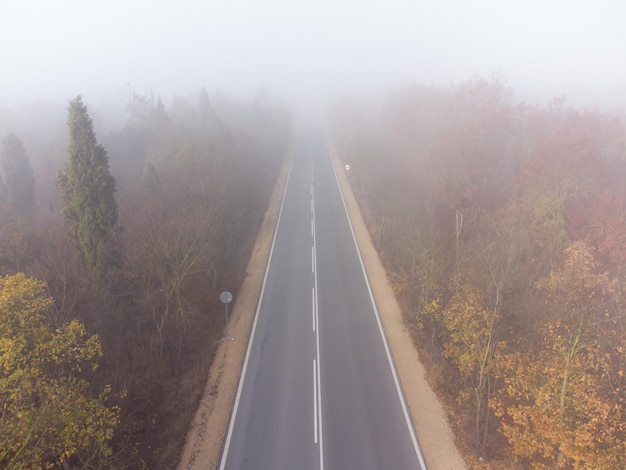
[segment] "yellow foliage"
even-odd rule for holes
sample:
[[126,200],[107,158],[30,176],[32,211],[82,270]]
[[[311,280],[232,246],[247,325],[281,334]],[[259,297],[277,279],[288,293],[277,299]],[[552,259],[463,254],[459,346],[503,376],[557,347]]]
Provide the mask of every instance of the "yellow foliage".
[[464,286],[453,296],[441,315],[447,334],[443,341],[445,356],[452,360],[464,375],[471,377],[484,365],[485,357],[490,358],[495,347],[493,335],[495,322],[500,318],[496,313],[484,308],[481,296],[474,290],[469,287]]
[[46,296],[44,283],[18,274],[0,278],[0,402],[2,410],[0,417],[0,464],[3,468],[48,467],[63,464],[73,457],[79,459],[96,458],[103,462],[111,453],[108,443],[118,422],[119,409],[106,407],[104,403],[111,391],[107,387],[98,398],[90,396],[88,382],[80,376],[85,366],[96,367],[102,352],[97,336],[88,336],[82,324],[74,320],[53,331],[44,313],[52,305],[52,299]]
[[603,351],[604,342],[599,340],[602,335],[610,332],[610,324],[603,321],[616,285],[606,274],[600,272],[589,248],[579,241],[568,248],[564,269],[553,271],[550,276],[539,283],[547,298],[545,304],[545,322],[539,326],[543,341],[525,353],[515,352],[504,356],[501,361],[502,375],[505,385],[503,396],[491,403],[502,421],[501,433],[508,439],[515,457],[525,459],[536,469],[561,468],[626,468],[626,410],[620,387],[605,378],[612,374],[618,377],[624,366],[616,366],[619,362]]

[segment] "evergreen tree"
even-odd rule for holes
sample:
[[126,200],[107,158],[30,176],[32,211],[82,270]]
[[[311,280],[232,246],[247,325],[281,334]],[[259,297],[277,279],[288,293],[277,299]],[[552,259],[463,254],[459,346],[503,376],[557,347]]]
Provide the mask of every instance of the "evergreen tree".
[[[19,210],[24,211],[30,209],[34,203],[34,194],[35,178],[22,140],[14,134],[10,132],[5,138],[2,143],[3,147],[1,158],[2,167],[4,172],[6,192],[9,200],[12,201]],[[3,185],[0,180],[0,200],[2,199]]]
[[63,203],[62,214],[70,240],[80,253],[84,262],[94,277],[94,281],[99,281],[113,262],[109,245],[117,219],[117,205],[114,195],[116,188],[115,180],[110,173],[107,152],[96,140],[92,122],[82,98],[79,96],[70,102],[68,118],[68,125],[70,129],[70,139],[68,147],[68,159],[65,169],[59,173],[58,188],[61,193]]

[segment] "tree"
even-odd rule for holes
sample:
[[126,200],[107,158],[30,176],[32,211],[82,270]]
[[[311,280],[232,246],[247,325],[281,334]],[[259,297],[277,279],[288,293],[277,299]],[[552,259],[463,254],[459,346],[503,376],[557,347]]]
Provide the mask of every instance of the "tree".
[[18,274],[0,278],[0,466],[7,469],[69,467],[70,463],[85,467],[98,465],[104,467],[112,452],[108,444],[118,421],[119,409],[106,407],[105,401],[111,390],[108,386],[98,395],[94,395],[84,375],[97,368],[97,361],[102,355],[98,337],[87,335],[83,326],[76,319],[53,330],[44,312],[52,306],[53,300],[45,295],[45,283]]
[[474,407],[474,423],[475,441],[477,448],[482,449],[485,444],[487,431],[489,426],[489,413],[488,402],[491,397],[492,389],[492,374],[495,354],[498,345],[497,332],[498,324],[501,318],[498,312],[484,307],[484,302],[479,292],[467,285],[463,285],[453,296],[441,314],[441,319],[445,329],[442,340],[444,348],[444,355],[452,361],[457,367],[468,387],[460,391],[459,399],[463,402],[473,401]]
[[4,274],[21,271],[30,263],[35,260],[40,252],[40,238],[33,232],[32,225],[28,219],[20,215],[16,207],[8,205],[4,207],[0,207],[0,272]]
[[496,75],[490,80],[476,79],[465,82],[451,90],[447,98],[448,102],[438,149],[434,153],[432,163],[434,169],[433,178],[439,197],[460,213],[482,211],[488,209],[493,210],[508,200],[511,188],[510,181],[511,163],[514,153],[511,148],[513,118],[515,110],[511,102],[511,92],[505,85],[503,78]]
[[625,468],[626,442],[626,327],[624,310],[626,243],[626,204],[623,123],[616,117],[595,112],[581,112],[566,108],[562,99],[545,106],[514,103],[504,82],[497,75],[493,80],[473,79],[447,90],[401,88],[388,99],[340,103],[329,118],[329,131],[342,158],[352,165],[349,178],[408,319],[416,312],[415,346],[433,363],[430,375],[447,400],[456,399],[455,418],[460,417],[465,447],[474,446],[483,458],[503,460],[493,466],[529,468]]
[[144,199],[137,198],[136,205],[128,207],[132,218],[125,224],[125,265],[133,282],[128,284],[134,291],[133,295],[137,300],[137,307],[144,307],[157,333],[150,356],[161,363],[170,352],[168,345],[181,349],[195,309],[191,302],[187,290],[193,278],[205,272],[219,252],[218,245],[221,224],[215,204],[218,199],[202,193],[192,193],[198,189],[193,177],[184,180],[190,194],[181,189],[182,181],[171,186],[171,180],[166,181],[162,190],[155,194],[143,194]]
[[[22,141],[15,134],[9,133],[2,142],[3,148],[1,158],[2,167],[4,174],[9,200],[12,201],[19,210],[24,211],[30,209],[34,203],[34,194],[35,178],[25,149]],[[0,201],[2,198],[2,184],[0,181]]]
[[70,240],[80,253],[83,261],[92,273],[95,281],[100,281],[107,270],[111,266],[112,258],[109,247],[118,215],[115,197],[116,183],[109,171],[108,155],[105,149],[97,142],[92,123],[81,97],[79,96],[70,102],[68,122],[70,130],[70,141],[68,147],[68,161],[64,170],[59,173],[58,188],[61,193],[63,202],[62,214]]
[[605,336],[613,336],[615,310],[620,311],[614,303],[616,284],[594,259],[590,248],[582,242],[576,242],[567,249],[564,267],[553,272],[538,284],[545,297],[545,320],[540,331],[542,337],[538,346],[523,354],[511,353],[504,360],[508,373],[504,374],[504,398],[494,401],[496,412],[503,420],[502,432],[509,441],[515,457],[529,460],[533,468],[624,468],[626,452],[624,421],[624,399],[616,392],[620,387],[611,386],[608,380],[620,380],[624,373],[622,364],[621,369],[613,364],[614,359],[603,344]]
[[564,210],[565,201],[561,198],[543,196],[534,201],[532,226],[530,228],[530,237],[536,245],[552,259],[559,254],[566,248],[568,239],[567,228]]

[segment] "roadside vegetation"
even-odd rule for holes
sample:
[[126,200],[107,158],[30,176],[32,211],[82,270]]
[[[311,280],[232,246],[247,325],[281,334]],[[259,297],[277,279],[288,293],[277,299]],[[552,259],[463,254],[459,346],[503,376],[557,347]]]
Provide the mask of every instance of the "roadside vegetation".
[[623,117],[595,110],[581,111],[569,108],[562,98],[543,105],[515,104],[513,93],[500,77],[473,79],[446,89],[407,85],[378,100],[344,99],[336,102],[329,113],[329,132],[342,160],[350,165],[348,176],[404,311],[405,320],[428,371],[428,379],[446,405],[458,442],[472,468],[522,468],[527,469],[590,468],[626,468],[626,288],[626,130]]
[[205,90],[189,98],[175,98],[167,108],[159,98],[129,92],[126,122],[104,136],[97,134],[89,109],[80,95],[68,103],[67,126],[51,121],[43,139],[34,129],[22,136],[4,128],[0,161],[0,468],[176,468],[188,428],[203,392],[216,345],[224,335],[224,314],[218,297],[221,290],[236,292],[245,274],[245,266],[291,137],[291,119],[282,105],[262,93],[250,104],[239,103],[219,94],[211,99]]

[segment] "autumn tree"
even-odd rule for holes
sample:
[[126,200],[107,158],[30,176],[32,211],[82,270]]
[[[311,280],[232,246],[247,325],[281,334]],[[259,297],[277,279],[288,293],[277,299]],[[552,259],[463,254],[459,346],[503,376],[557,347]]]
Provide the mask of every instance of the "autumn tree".
[[109,443],[118,420],[119,410],[104,405],[111,391],[107,386],[102,392],[94,394],[85,376],[96,369],[102,353],[97,336],[89,336],[82,325],[75,320],[53,329],[44,313],[52,306],[53,299],[46,296],[44,283],[20,274],[0,278],[0,466],[7,469],[69,467],[70,463],[84,468],[105,467],[112,453]]
[[607,269],[618,277],[626,275],[626,191],[623,186],[622,179],[617,179],[607,185],[600,191],[569,201],[565,214],[568,221],[568,230],[575,239],[584,239],[597,249],[597,257]]
[[591,249],[583,242],[576,242],[567,249],[564,266],[539,282],[538,286],[545,295],[545,319],[542,325],[540,347],[535,351],[508,354],[506,359],[504,396],[494,402],[498,414],[503,420],[501,431],[509,441],[514,455],[530,462],[533,468],[624,468],[626,453],[624,419],[626,415],[623,399],[603,383],[608,379],[611,368],[611,355],[603,350],[602,333],[613,329],[617,305],[614,303],[616,284],[594,259]]
[[70,102],[68,121],[70,132],[70,141],[68,147],[68,160],[66,166],[59,174],[57,185],[62,197],[63,203],[62,213],[69,239],[81,255],[83,261],[92,273],[96,283],[102,279],[112,262],[109,244],[112,238],[118,215],[115,197],[116,183],[109,171],[108,155],[105,149],[97,142],[91,119],[81,97],[79,96]]
[[340,158],[352,167],[347,175],[405,313],[408,328],[415,332],[415,345],[432,365],[429,375],[451,406],[454,421],[461,422],[466,449],[472,447],[499,468],[510,466],[515,459],[525,468],[624,468],[626,418],[624,280],[626,253],[624,128],[620,118],[597,111],[577,112],[559,98],[545,105],[515,104],[501,76],[486,80],[479,77],[443,91],[412,85],[399,88],[385,100],[342,100],[332,111],[329,129]]
[[[12,201],[19,210],[24,211],[30,209],[34,203],[34,197],[35,179],[23,142],[16,134],[9,133],[2,142],[3,147],[1,157],[1,162],[6,182],[6,190],[10,201]],[[2,192],[2,183],[0,183],[0,193]]]
[[506,201],[511,187],[506,178],[512,167],[511,163],[512,153],[511,141],[513,137],[511,130],[514,108],[511,102],[511,94],[502,77],[495,76],[490,80],[477,78],[463,83],[451,90],[447,97],[447,104],[441,131],[439,135],[440,143],[432,158],[433,171],[431,175],[440,197],[448,202],[449,206],[459,214],[464,214],[467,222],[471,213],[496,207]]
[[479,292],[469,285],[464,284],[456,292],[439,315],[443,328],[441,332],[441,340],[444,347],[444,355],[456,365],[465,383],[459,391],[459,402],[464,403],[473,403],[474,413],[474,443],[480,450],[485,444],[490,416],[488,402],[493,391],[493,364],[499,339],[497,333],[501,316],[496,310],[486,308],[484,300]]
[[[111,384],[111,390],[128,390],[112,444],[116,468],[175,468],[184,436],[201,396],[203,382],[223,332],[223,307],[217,298],[221,289],[237,289],[245,275],[245,266],[280,167],[284,161],[291,131],[288,115],[265,97],[252,105],[201,92],[200,97],[179,98],[166,110],[160,99],[130,93],[128,122],[122,129],[96,138],[89,115],[80,97],[70,102],[68,159],[57,181],[62,211],[57,206],[57,198],[51,197],[43,210],[26,219],[12,203],[0,206],[0,273],[26,272],[46,281],[35,298],[55,298],[39,309],[36,327],[28,329],[28,343],[51,358],[45,361],[23,349],[13,357],[0,350],[0,383],[9,359],[20,362],[10,370],[22,369],[22,379],[11,372],[12,392],[22,408],[11,405],[0,387],[0,468],[106,468],[109,452],[104,450],[117,409],[107,416],[102,404],[117,401],[117,396],[107,398],[105,384]],[[116,251],[115,275],[110,277],[108,245],[112,243]],[[82,360],[73,362],[65,347],[71,342],[71,354],[81,354]],[[85,331],[98,331],[99,347]],[[0,331],[4,336],[5,318],[0,314]],[[51,165],[57,152],[46,152]],[[6,299],[0,291],[0,311]],[[105,274],[104,284],[93,286]],[[71,440],[75,447],[61,447]],[[10,345],[2,338],[0,348]],[[92,362],[101,366],[92,372]],[[92,441],[83,441],[88,432]]]
[[445,238],[432,223],[423,228],[413,221],[408,221],[409,228],[405,231],[406,237],[398,240],[399,261],[403,270],[403,276],[407,285],[404,290],[415,307],[417,320],[421,323],[423,319],[421,313],[429,311],[429,304],[431,309],[439,302],[445,290],[445,281],[451,263],[442,252],[445,246]]

